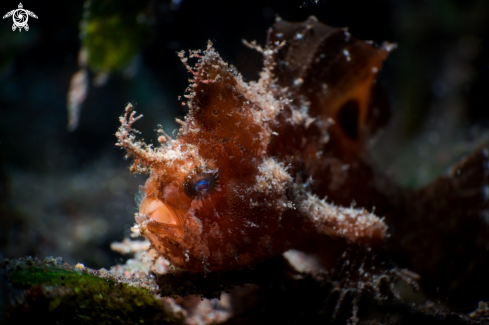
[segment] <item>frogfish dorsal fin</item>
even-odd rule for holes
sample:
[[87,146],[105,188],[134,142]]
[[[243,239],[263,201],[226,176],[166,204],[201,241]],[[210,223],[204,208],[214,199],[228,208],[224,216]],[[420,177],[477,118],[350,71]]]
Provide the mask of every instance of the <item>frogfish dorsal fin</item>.
[[288,92],[295,102],[308,102],[310,116],[318,118],[331,119],[336,123],[327,130],[336,141],[342,140],[342,145],[361,147],[370,134],[388,118],[388,112],[383,105],[378,105],[375,81],[383,63],[393,46],[386,43],[379,48],[350,36],[346,29],[331,27],[321,23],[313,15],[303,22],[293,23],[279,20],[268,32],[267,48],[273,50],[272,64],[269,69],[276,87],[287,87]]

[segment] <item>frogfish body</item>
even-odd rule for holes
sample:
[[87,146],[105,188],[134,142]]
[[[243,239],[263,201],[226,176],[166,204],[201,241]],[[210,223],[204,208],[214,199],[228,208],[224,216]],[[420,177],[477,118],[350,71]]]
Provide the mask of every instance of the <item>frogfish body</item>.
[[[353,200],[362,207],[375,206],[377,200],[375,190],[368,189],[368,194],[359,193],[366,188],[356,183],[368,181],[375,173],[364,160],[364,144],[379,122],[379,113],[374,100],[374,86],[377,74],[392,47],[388,43],[378,48],[354,38],[344,29],[328,27],[312,17],[303,23],[277,22],[269,32],[266,49],[256,48],[264,54],[265,65],[259,82],[245,83],[237,72],[223,61],[210,43],[204,52],[191,52],[190,56],[199,58],[195,68],[186,67],[194,75],[187,103],[190,109],[175,140],[161,135],[159,148],[153,148],[136,141],[131,133],[131,126],[136,119],[129,104],[118,133],[119,143],[135,160],[134,171],[151,172],[143,190],[144,196],[136,219],[142,234],[148,238],[156,250],[176,267],[191,271],[232,270],[254,265],[299,244],[312,232],[334,237],[343,237],[349,241],[374,242],[383,241],[387,228],[383,220],[364,209],[346,208],[332,203],[350,206]],[[327,196],[334,199],[329,203],[322,198]],[[187,60],[182,52],[180,56],[185,64]]]
[[[183,52],[179,55],[193,77],[187,96],[189,111],[175,139],[161,133],[159,147],[148,146],[134,138],[132,125],[138,118],[129,103],[117,134],[118,145],[125,148],[129,157],[134,159],[133,172],[150,173],[142,190],[144,197],[135,216],[141,232],[158,252],[177,268],[192,272],[227,271],[253,266],[292,248],[306,247],[309,239],[319,236],[361,245],[374,246],[384,243],[388,232],[385,220],[402,220],[409,211],[405,203],[413,195],[394,185],[372,166],[366,148],[367,140],[386,120],[387,113],[376,85],[377,75],[393,46],[387,43],[378,47],[352,37],[346,30],[327,26],[312,17],[301,23],[291,23],[279,20],[269,31],[265,49],[251,44],[264,55],[264,67],[258,82],[245,82],[237,71],[225,63],[209,42],[206,51],[191,51],[189,57],[199,60],[194,68],[190,67]],[[399,227],[393,222],[392,232],[398,234]],[[336,249],[332,246],[321,248],[326,251]]]

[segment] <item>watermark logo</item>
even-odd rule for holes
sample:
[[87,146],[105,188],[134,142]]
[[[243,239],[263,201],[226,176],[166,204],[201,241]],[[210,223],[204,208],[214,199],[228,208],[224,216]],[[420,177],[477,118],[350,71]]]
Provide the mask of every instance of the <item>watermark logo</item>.
[[32,12],[28,10],[23,9],[23,7],[22,3],[19,3],[18,8],[9,12],[3,16],[3,19],[7,18],[11,16],[13,17],[13,22],[12,29],[14,32],[17,28],[18,29],[20,33],[23,27],[27,32],[29,29],[29,27],[27,23],[28,21],[28,17],[30,16],[37,19],[38,17]]

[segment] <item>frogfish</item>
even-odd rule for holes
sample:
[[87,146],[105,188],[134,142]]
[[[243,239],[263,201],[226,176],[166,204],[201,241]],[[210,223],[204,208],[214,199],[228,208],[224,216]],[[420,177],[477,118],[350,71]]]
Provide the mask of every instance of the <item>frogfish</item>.
[[[291,23],[278,19],[269,31],[266,46],[250,45],[263,54],[264,66],[257,82],[245,82],[238,71],[223,61],[210,42],[204,51],[179,52],[179,56],[193,78],[185,96],[189,111],[174,139],[160,130],[159,146],[148,145],[136,139],[133,125],[139,118],[128,103],[117,134],[118,146],[125,148],[128,157],[134,160],[131,171],[150,174],[142,190],[143,197],[135,218],[141,235],[147,238],[155,250],[176,268],[190,272],[210,272],[235,270],[252,267],[292,248],[323,256],[324,261],[340,255],[345,246],[384,247],[412,270],[433,281],[434,269],[449,263],[443,249],[453,237],[453,231],[468,218],[477,218],[482,210],[464,211],[466,217],[447,223],[448,218],[459,211],[451,209],[450,201],[486,208],[487,203],[480,198],[483,185],[487,180],[487,149],[481,149],[455,167],[450,174],[419,190],[407,190],[396,184],[378,170],[369,154],[367,143],[374,133],[387,122],[388,113],[376,81],[384,61],[395,46],[386,42],[379,46],[352,37],[346,29],[329,27],[312,16],[303,22]],[[447,200],[442,204],[431,204],[441,188]],[[429,239],[434,227],[439,227],[440,236]],[[478,228],[480,223],[468,221],[469,227]],[[187,61],[192,58],[198,61],[192,68]]]

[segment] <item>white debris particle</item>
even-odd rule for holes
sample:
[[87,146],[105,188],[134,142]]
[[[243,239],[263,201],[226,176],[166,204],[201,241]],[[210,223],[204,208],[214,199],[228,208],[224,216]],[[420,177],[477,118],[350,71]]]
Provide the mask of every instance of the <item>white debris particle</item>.
[[343,52],[344,56],[345,56],[347,61],[350,62],[351,60],[350,54],[348,50],[346,49],[344,49]]

